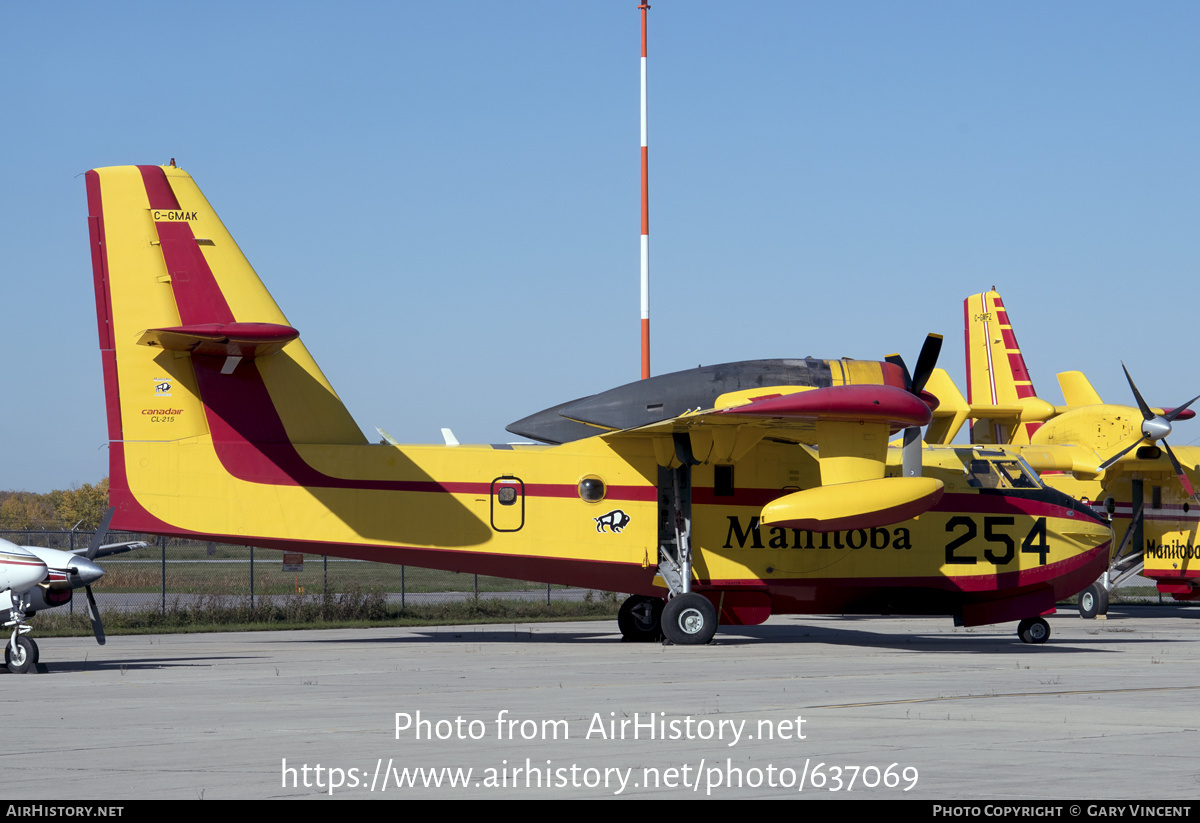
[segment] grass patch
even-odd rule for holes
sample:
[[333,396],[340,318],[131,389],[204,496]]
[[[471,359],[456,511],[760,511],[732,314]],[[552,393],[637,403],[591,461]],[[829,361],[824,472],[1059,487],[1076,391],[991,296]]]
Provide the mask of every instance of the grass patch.
[[[441,625],[468,623],[491,623],[615,619],[620,599],[613,593],[599,593],[580,602],[556,602],[486,599],[407,606],[389,603],[383,593],[354,591],[337,595],[289,595],[256,602],[252,609],[249,597],[206,596],[185,604],[177,600],[164,610],[153,608],[135,611],[110,611],[102,614],[106,635],[115,635],[330,628]],[[92,636],[92,629],[86,614],[65,614],[48,612],[37,615],[34,624],[38,637]]]
[[[260,551],[253,562],[254,594],[278,595],[329,591],[348,591],[356,589],[379,589],[397,592],[424,593],[447,591],[472,592],[477,586],[480,593],[546,589],[545,584],[489,576],[332,558],[326,570],[319,557],[308,556],[301,572],[282,572],[281,555]],[[166,569],[167,592],[193,594],[224,594],[250,591],[251,566],[248,558],[179,559],[173,548]],[[105,576],[93,586],[96,591],[110,593],[157,593],[163,590],[163,570],[160,560],[110,560],[104,562]],[[568,588],[555,585],[552,589]]]

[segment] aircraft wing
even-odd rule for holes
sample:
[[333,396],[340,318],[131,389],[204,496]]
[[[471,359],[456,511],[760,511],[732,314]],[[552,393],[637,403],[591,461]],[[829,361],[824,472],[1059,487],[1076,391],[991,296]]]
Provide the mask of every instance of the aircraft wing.
[[[103,545],[98,548],[93,558],[94,559],[127,552],[137,549],[146,547],[148,543],[144,541],[128,541],[124,542]],[[81,555],[88,553],[88,547],[74,549],[74,554]]]
[[891,385],[851,385],[820,388],[788,387],[740,391],[719,397],[715,408],[690,412],[654,424],[599,435],[614,445],[626,439],[651,437],[659,464],[665,466],[706,463],[736,463],[765,437],[815,447],[821,474],[821,486],[783,494],[762,509],[761,523],[819,531],[872,527],[897,522],[927,510],[940,499],[944,485],[937,479],[918,477],[884,477],[889,436],[903,429],[929,424],[936,401]]

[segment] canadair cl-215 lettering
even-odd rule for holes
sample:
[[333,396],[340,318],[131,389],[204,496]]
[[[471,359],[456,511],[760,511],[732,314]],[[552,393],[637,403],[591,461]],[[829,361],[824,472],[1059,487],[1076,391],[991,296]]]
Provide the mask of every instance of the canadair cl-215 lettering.
[[96,298],[110,440],[110,499],[122,529],[627,592],[618,623],[627,639],[698,643],[710,641],[718,624],[753,624],[786,613],[944,614],[967,626],[1015,620],[1026,642],[1043,642],[1049,630],[1041,616],[1094,580],[1107,563],[1112,531],[1087,507],[1045,485],[1020,459],[998,448],[946,448],[889,450],[889,436],[926,425],[938,400],[923,390],[941,341],[931,335],[912,374],[898,357],[877,361],[797,359],[734,363],[655,377],[548,409],[509,426],[540,444],[481,446],[403,446],[368,442],[189,174],[170,166],[99,168],[86,174]]

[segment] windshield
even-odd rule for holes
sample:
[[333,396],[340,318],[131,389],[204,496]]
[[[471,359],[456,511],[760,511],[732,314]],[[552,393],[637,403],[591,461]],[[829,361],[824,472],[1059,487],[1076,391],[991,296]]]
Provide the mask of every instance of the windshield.
[[969,485],[973,487],[991,489],[1035,489],[1042,488],[1042,483],[1036,473],[1023,459],[1001,452],[992,454],[980,451],[958,450],[963,462]]

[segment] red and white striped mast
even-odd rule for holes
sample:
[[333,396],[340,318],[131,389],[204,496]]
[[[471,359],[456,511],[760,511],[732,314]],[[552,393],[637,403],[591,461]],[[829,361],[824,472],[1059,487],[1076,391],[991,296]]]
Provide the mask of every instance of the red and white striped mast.
[[651,6],[644,2],[638,7],[641,12],[641,55],[640,64],[641,88],[641,277],[641,378],[646,380],[650,375],[649,293],[648,224],[648,166],[647,133],[647,13]]

